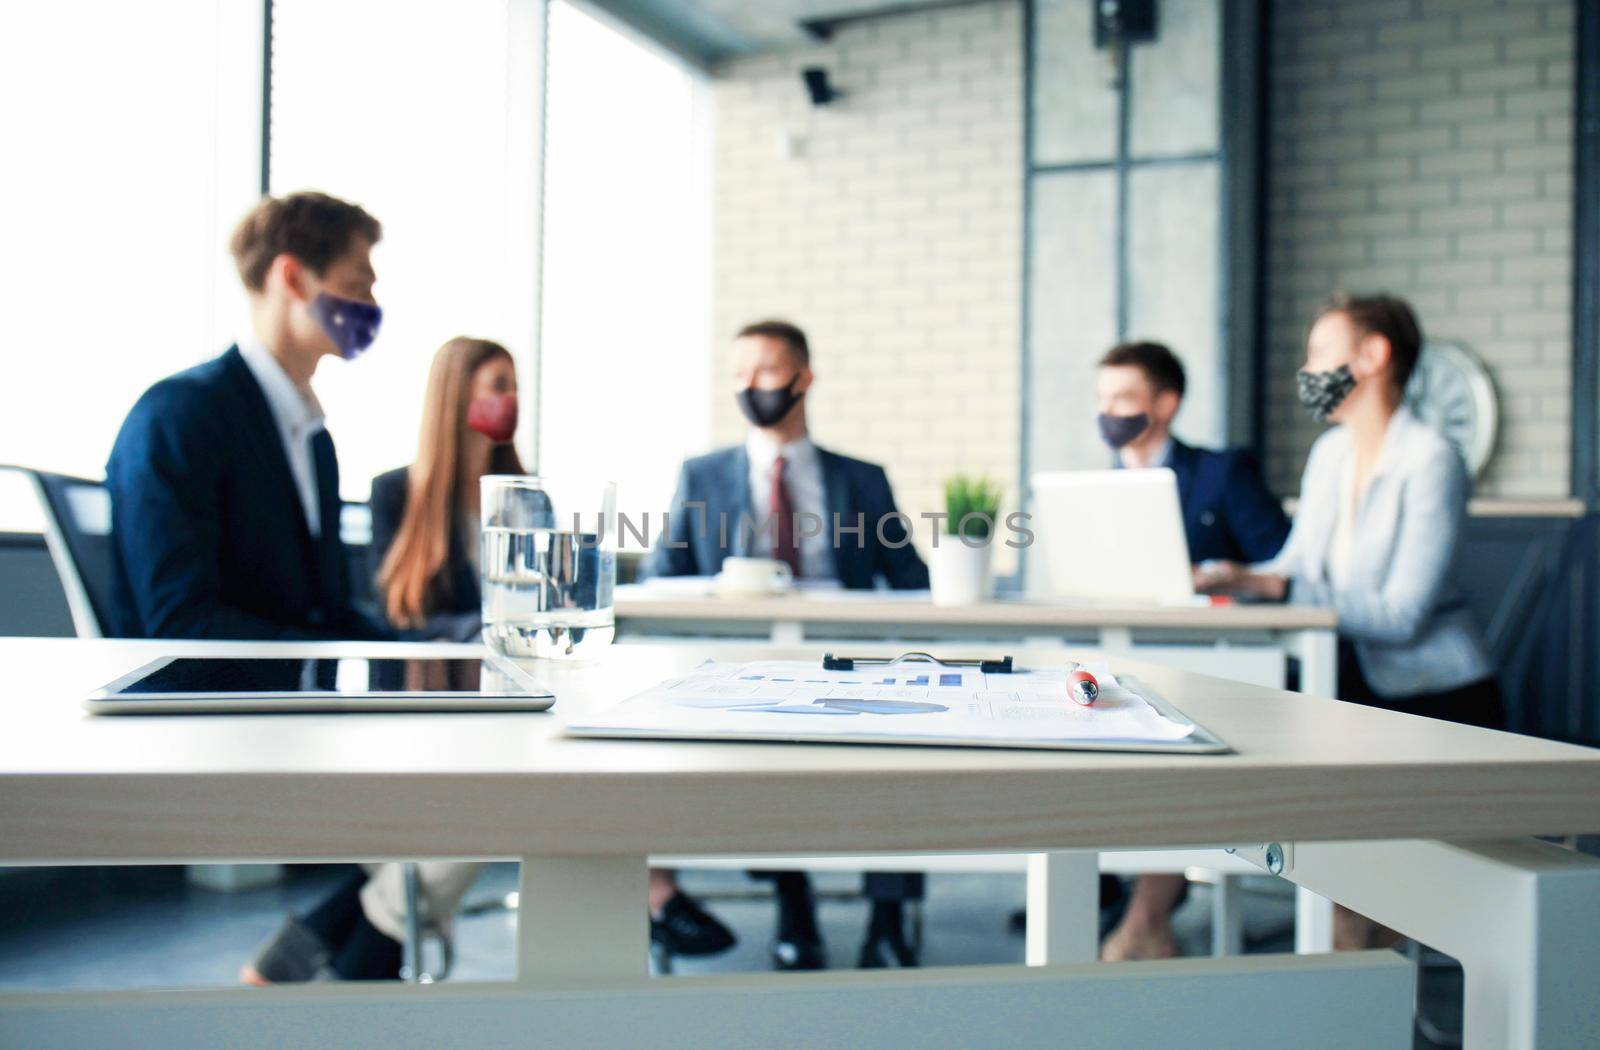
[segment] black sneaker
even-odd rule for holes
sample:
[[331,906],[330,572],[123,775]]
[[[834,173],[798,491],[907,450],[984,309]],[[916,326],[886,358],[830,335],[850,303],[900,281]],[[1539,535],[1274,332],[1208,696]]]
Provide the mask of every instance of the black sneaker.
[[826,967],[827,960],[816,918],[816,907],[809,880],[804,874],[798,874],[791,878],[780,878],[777,884],[777,931],[771,951],[774,968],[780,971],[820,970]]
[[863,969],[892,968],[912,968],[920,965],[916,954],[901,937],[888,936],[869,937],[863,944],[858,959],[858,966]]
[[736,944],[736,937],[729,929],[685,893],[679,892],[669,899],[662,909],[661,917],[651,919],[651,939],[670,955],[689,957],[714,955],[729,949]]
[[258,952],[251,965],[259,977],[272,984],[308,982],[319,978],[329,966],[332,952],[319,936],[297,918],[287,916],[278,930]]
[[782,971],[823,970],[826,966],[826,954],[819,938],[781,938],[774,941],[771,951],[774,969]]

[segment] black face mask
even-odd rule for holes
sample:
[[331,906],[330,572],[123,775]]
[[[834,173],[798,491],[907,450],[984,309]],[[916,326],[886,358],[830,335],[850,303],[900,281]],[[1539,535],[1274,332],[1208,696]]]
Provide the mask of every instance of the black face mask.
[[1303,370],[1297,373],[1297,397],[1318,422],[1325,422],[1355,387],[1357,382],[1348,365],[1342,365],[1334,369],[1318,372]]
[[1120,416],[1107,413],[1100,413],[1097,418],[1100,435],[1107,446],[1114,450],[1120,450],[1141,435],[1148,429],[1150,422],[1148,414],[1142,413],[1126,416]]
[[753,386],[737,392],[735,396],[740,409],[751,424],[759,428],[769,428],[780,422],[803,397],[803,393],[794,393],[794,387],[799,378],[797,374],[786,387],[772,390],[760,389]]

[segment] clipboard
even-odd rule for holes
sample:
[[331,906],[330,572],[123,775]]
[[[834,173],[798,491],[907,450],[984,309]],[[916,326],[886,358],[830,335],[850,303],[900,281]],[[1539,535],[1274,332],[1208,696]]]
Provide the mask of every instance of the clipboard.
[[998,659],[969,658],[939,658],[923,651],[911,651],[892,658],[876,657],[837,657],[831,652],[825,654],[822,661],[822,669],[830,671],[852,671],[863,665],[893,667],[903,663],[925,663],[943,667],[972,667],[985,674],[998,673],[1013,673],[1013,657],[1008,655]]
[[[1059,722],[1041,711],[1042,695],[1021,668],[980,672],[973,660],[957,674],[950,662],[919,656],[879,683],[871,666],[891,663],[887,659],[853,658],[849,670],[802,661],[771,661],[724,665],[709,661],[691,675],[669,680],[604,709],[584,711],[563,727],[567,736],[612,738],[1000,748],[1004,749],[1110,751],[1180,754],[1219,754],[1233,750],[1224,741],[1131,674],[1115,679],[1115,691],[1129,693],[1141,703],[1116,715],[1118,722],[1079,735],[1071,730],[1076,718]],[[1059,701],[1062,712],[1075,710],[1064,694]],[[1158,724],[1161,731],[1141,732],[1141,727]],[[949,698],[938,694],[944,686],[952,687]],[[936,675],[933,665],[952,670]]]
[[1206,727],[1190,718],[1174,705],[1135,675],[1121,675],[1118,681],[1132,684],[1128,686],[1165,717],[1172,721],[1193,727],[1191,734],[1183,740],[1154,745],[1143,742],[1128,742],[1122,746],[1112,746],[1110,741],[1096,742],[1107,746],[1096,747],[1085,745],[1081,750],[1137,751],[1159,753],[1212,754],[1233,753],[1233,748]]

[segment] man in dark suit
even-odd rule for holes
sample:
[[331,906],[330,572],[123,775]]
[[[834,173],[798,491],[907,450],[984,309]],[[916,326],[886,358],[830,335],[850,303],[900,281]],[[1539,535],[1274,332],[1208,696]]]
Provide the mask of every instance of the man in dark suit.
[[685,461],[665,531],[646,568],[650,576],[716,575],[727,556],[771,557],[788,563],[797,579],[835,580],[847,588],[872,589],[880,578],[893,589],[925,589],[928,585],[928,569],[911,545],[906,521],[898,512],[883,468],[818,447],[809,439],[805,397],[814,381],[807,338],[798,327],[779,320],[747,325],[736,337],[736,400],[751,426],[746,442]]
[[[1132,342],[1112,347],[1099,362],[1096,381],[1100,432],[1122,468],[1168,467],[1175,472],[1191,563],[1223,560],[1251,564],[1274,558],[1286,539],[1291,526],[1278,500],[1269,492],[1251,455],[1241,448],[1214,450],[1190,446],[1171,436],[1171,425],[1181,406],[1187,380],[1181,363],[1168,347],[1154,342]],[[1113,961],[1170,956],[1177,953],[1169,917],[1187,890],[1182,875],[1154,874],[1139,877],[1123,917],[1102,947],[1102,958]]]
[[[371,249],[381,236],[380,224],[360,207],[318,192],[262,199],[240,223],[229,245],[250,302],[252,336],[218,358],[158,382],[141,396],[120,429],[106,469],[112,505],[115,633],[124,637],[295,640],[390,638],[392,633],[353,607],[340,530],[339,476],[335,450],[309,382],[323,357],[353,358],[370,346],[382,315],[374,300]],[[401,952],[397,938],[373,925],[361,905],[367,874],[356,867],[336,891],[303,916],[291,917],[240,977],[253,984],[308,980],[325,971],[344,979],[397,978]]]
[[[772,557],[787,564],[797,580],[835,580],[847,588],[871,589],[881,580],[892,589],[925,589],[929,571],[911,545],[906,520],[898,512],[883,468],[819,448],[809,439],[805,398],[814,382],[808,341],[802,329],[785,321],[768,320],[746,326],[737,334],[735,399],[750,425],[746,441],[685,462],[665,530],[645,569],[650,576],[716,575],[728,556]],[[874,905],[858,963],[865,967],[916,965],[904,931],[903,901],[922,896],[922,876],[875,872],[864,877],[864,890]],[[801,872],[752,873],[774,880],[779,911],[772,961],[780,969],[817,969],[825,964],[809,879]]]
[[352,607],[340,529],[338,460],[309,381],[324,356],[354,357],[373,341],[379,318],[369,251],[382,234],[378,222],[357,206],[316,192],[262,200],[239,225],[230,246],[250,300],[253,336],[219,357],[156,383],[139,399],[120,429],[107,466],[107,486],[112,500],[115,634],[127,637],[250,639],[324,639],[385,637],[387,632]]
[[1176,476],[1190,559],[1195,564],[1219,559],[1254,564],[1276,556],[1288,535],[1290,525],[1280,503],[1266,487],[1254,458],[1243,448],[1207,449],[1189,445],[1172,436],[1171,425],[1181,406],[1187,382],[1182,364],[1168,347],[1154,342],[1135,342],[1116,345],[1100,359],[1096,387],[1101,435],[1116,456],[1116,465],[1125,468],[1168,467]]

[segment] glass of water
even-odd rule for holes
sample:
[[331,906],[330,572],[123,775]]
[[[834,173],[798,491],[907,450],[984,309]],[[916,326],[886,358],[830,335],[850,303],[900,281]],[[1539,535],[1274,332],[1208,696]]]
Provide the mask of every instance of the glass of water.
[[482,613],[485,643],[497,654],[510,659],[581,658],[607,646],[613,640],[617,534],[615,483],[514,475],[488,475],[481,478],[481,537]]

